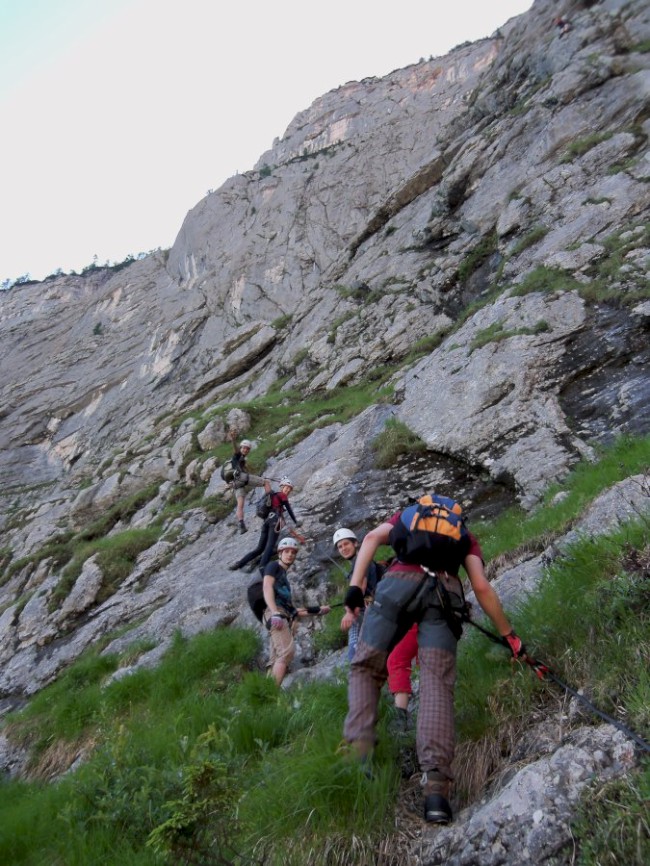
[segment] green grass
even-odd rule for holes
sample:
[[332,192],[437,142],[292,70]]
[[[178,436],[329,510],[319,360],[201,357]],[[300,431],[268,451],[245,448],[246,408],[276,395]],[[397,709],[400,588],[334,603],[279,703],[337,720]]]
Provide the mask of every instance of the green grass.
[[534,245],[544,238],[548,233],[550,229],[548,227],[539,225],[535,227],[525,234],[515,245],[512,251],[511,255],[514,256],[518,255],[526,249]]
[[[581,689],[598,708],[624,724],[648,741],[650,737],[650,597],[647,576],[650,559],[650,520],[638,520],[607,536],[579,541],[549,567],[537,592],[510,611],[511,621],[533,657],[541,661],[574,690]],[[458,664],[457,713],[458,738],[462,742],[475,741],[481,753],[488,751],[486,743],[508,739],[501,731],[521,723],[530,711],[538,715],[546,707],[555,705],[563,690],[548,679],[538,680],[524,663],[511,670],[505,651],[466,625],[467,637],[461,642]],[[459,787],[459,796],[467,796],[466,787],[471,785],[471,770]],[[623,858],[617,862],[644,863]],[[586,718],[599,721],[586,710]],[[598,843],[600,847],[607,841],[601,838]]]
[[426,444],[403,423],[398,418],[390,417],[381,431],[371,444],[372,449],[375,453],[375,465],[379,468],[388,468],[394,464],[398,456],[412,454],[421,453],[426,450]]
[[523,335],[532,336],[549,331],[551,329],[546,321],[541,321],[532,327],[523,327],[509,330],[503,329],[503,322],[496,322],[476,334],[472,340],[469,347],[470,354],[476,349],[491,343],[504,341],[512,337]]
[[621,303],[630,306],[650,297],[650,289],[645,273],[640,269],[630,272],[625,272],[621,269],[628,263],[626,257],[633,250],[647,247],[650,242],[650,222],[628,226],[626,231],[622,230],[610,235],[603,241],[604,255],[589,269],[588,274],[592,279],[591,283],[582,286],[579,293],[587,300],[601,302],[605,301]]
[[[259,443],[252,455],[251,463],[261,467],[269,458],[299,442],[316,429],[337,422],[345,423],[358,415],[369,406],[389,397],[391,390],[374,381],[357,385],[344,386],[306,398],[296,391],[272,392],[257,400],[247,403],[229,405],[226,410],[234,407],[243,408],[251,415],[252,426],[247,435]],[[285,427],[289,428],[289,432],[279,433]]]
[[560,160],[561,163],[566,163],[580,157],[600,143],[609,139],[613,136],[613,132],[606,132],[602,133],[594,133],[584,137],[575,140],[568,146],[563,156]]
[[413,363],[420,358],[431,353],[440,346],[448,332],[448,328],[422,338],[414,343],[409,350],[408,354],[404,358],[402,362],[402,366],[406,366]]
[[[530,513],[517,506],[508,509],[493,521],[483,522],[477,530],[487,562],[500,554],[529,545],[546,545],[549,539],[569,529],[574,521],[597,495],[615,483],[632,475],[648,472],[650,465],[650,436],[642,437],[622,436],[607,449],[601,449],[595,463],[584,460],[577,464],[563,481],[551,486],[546,493],[540,506]],[[565,495],[562,501],[553,501],[558,493]]]
[[511,288],[511,296],[522,296],[534,292],[563,292],[575,290],[580,290],[581,286],[568,272],[560,268],[553,268],[545,266],[538,266],[526,274],[522,281]]
[[76,545],[71,560],[64,570],[58,583],[51,596],[50,608],[55,609],[68,595],[81,572],[84,564],[89,558],[96,555],[96,562],[102,573],[102,583],[97,595],[97,603],[104,601],[114,593],[131,572],[139,554],[157,542],[161,534],[161,527],[156,525],[138,529],[129,529],[119,533]]
[[650,763],[646,760],[643,770],[633,775],[605,783],[593,783],[583,796],[579,819],[575,826],[575,831],[580,841],[578,866],[645,866],[650,860]]
[[[247,630],[222,629],[187,640],[178,637],[158,668],[142,670],[106,685],[106,677],[116,668],[117,658],[89,654],[8,721],[11,737],[30,745],[38,757],[58,741],[75,742],[83,738],[96,745],[91,757],[75,774],[48,785],[8,782],[1,790],[0,861],[15,864],[49,862],[72,864],[179,862],[182,851],[202,852],[207,844],[201,828],[207,828],[210,844],[219,839],[220,851],[249,850],[271,837],[277,861],[289,842],[298,853],[303,839],[314,837],[319,845],[324,831],[337,834],[343,847],[351,830],[377,837],[380,827],[376,820],[390,815],[397,782],[390,744],[381,750],[376,778],[369,784],[356,761],[337,753],[346,699],[344,682],[301,687],[289,694],[278,690],[272,680],[250,670],[259,647],[257,634]],[[268,791],[282,789],[282,809]]]
[[461,283],[465,283],[497,249],[498,239],[496,231],[493,231],[482,238],[480,242],[471,250],[459,266],[458,271],[458,278]]

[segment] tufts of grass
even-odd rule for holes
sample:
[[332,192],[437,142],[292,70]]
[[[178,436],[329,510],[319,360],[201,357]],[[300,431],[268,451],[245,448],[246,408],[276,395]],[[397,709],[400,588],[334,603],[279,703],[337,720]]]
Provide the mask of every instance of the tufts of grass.
[[570,143],[560,161],[560,163],[566,163],[571,162],[575,159],[580,157],[602,142],[609,139],[613,136],[613,132],[599,132],[577,139]]
[[482,238],[480,242],[471,250],[459,266],[458,271],[458,278],[461,283],[465,283],[498,248],[498,239],[496,231],[493,231]]
[[549,228],[545,226],[540,225],[535,227],[525,234],[515,245],[512,251],[511,255],[516,256],[525,250],[541,241],[549,232]]
[[271,326],[276,330],[283,330],[287,328],[290,324],[293,318],[292,314],[285,314],[280,316],[271,322]]
[[592,783],[582,797],[579,818],[573,830],[579,840],[577,866],[618,866],[623,863],[627,866],[645,866],[650,860],[650,764],[646,759],[642,771],[636,774],[607,782]]
[[[647,672],[650,666],[650,593],[647,577],[650,560],[650,523],[640,520],[604,537],[581,539],[549,567],[538,590],[510,612],[515,629],[522,635],[531,656],[547,664],[561,680],[584,692],[595,705],[645,738],[650,738],[649,687]],[[502,764],[502,756],[507,753],[506,744],[514,741],[517,728],[525,725],[526,713],[538,712],[558,697],[558,686],[547,679],[539,681],[524,664],[511,668],[506,651],[471,630],[459,647],[457,702],[458,735],[464,745],[459,751],[464,769],[459,795],[470,800]]]
[[73,540],[75,535],[71,530],[54,537],[36,552],[25,557],[12,561],[8,558],[4,571],[0,577],[0,585],[5,584],[15,574],[30,564],[36,564],[45,559],[50,559],[53,568],[61,567],[71,560],[74,554]]
[[75,582],[81,573],[84,563],[92,556],[97,556],[96,562],[102,573],[102,583],[97,595],[97,603],[101,603],[112,595],[131,572],[139,554],[153,545],[161,536],[161,529],[158,525],[145,528],[129,530],[92,541],[75,545],[72,559],[64,570],[60,579],[52,594],[49,608],[54,609],[67,597]]
[[405,454],[412,454],[426,451],[426,444],[401,421],[394,417],[388,419],[382,432],[372,441],[372,448],[375,453],[375,465],[379,468],[388,468],[393,465],[398,456]]
[[470,343],[469,350],[470,354],[476,349],[490,343],[503,341],[512,337],[524,335],[531,336],[550,331],[548,323],[544,321],[540,321],[534,326],[530,328],[526,327],[508,330],[504,329],[502,322],[496,322],[476,334]]
[[414,343],[409,350],[408,354],[404,358],[402,364],[405,366],[411,364],[420,358],[432,353],[442,342],[449,330],[445,329],[422,338]]
[[521,296],[534,292],[543,292],[547,293],[580,290],[582,285],[563,269],[543,266],[538,266],[528,273],[521,282],[513,286],[511,290],[511,296]]
[[[88,656],[11,719],[11,736],[36,745],[39,739],[84,735],[96,748],[80,769],[46,786],[8,782],[0,794],[4,823],[0,833],[0,859],[10,863],[63,862],[80,865],[92,862],[155,863],[166,862],[216,862],[225,852],[261,850],[268,844],[278,855],[272,862],[286,862],[286,851],[303,852],[306,841],[317,853],[335,833],[340,851],[351,845],[351,829],[363,834],[369,849],[381,839],[383,823],[390,818],[397,782],[394,753],[389,742],[377,754],[377,774],[370,784],[355,760],[339,752],[340,728],[347,700],[344,682],[298,686],[289,693],[277,689],[272,680],[250,670],[259,649],[257,633],[228,628],[187,640],[178,636],[160,666],[102,685],[116,663],[115,657]],[[268,794],[269,787],[282,790],[282,808]],[[67,713],[54,710],[61,701]]]

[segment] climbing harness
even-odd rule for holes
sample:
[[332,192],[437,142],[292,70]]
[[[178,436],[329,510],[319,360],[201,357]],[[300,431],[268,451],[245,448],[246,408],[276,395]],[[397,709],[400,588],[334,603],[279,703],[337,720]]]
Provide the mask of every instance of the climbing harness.
[[[592,712],[621,731],[645,751],[650,753],[650,744],[622,723],[598,708],[586,697],[561,680],[547,665],[528,655],[524,655],[520,658],[527,664],[540,680],[549,679],[555,683],[566,692],[582,702]],[[486,629],[471,619],[467,611],[461,618],[477,629],[495,643],[508,647],[508,643],[505,637],[497,635]]]

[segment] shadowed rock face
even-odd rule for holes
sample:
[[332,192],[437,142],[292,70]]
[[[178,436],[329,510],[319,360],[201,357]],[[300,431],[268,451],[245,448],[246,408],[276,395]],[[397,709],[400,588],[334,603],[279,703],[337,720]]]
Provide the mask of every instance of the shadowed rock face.
[[[109,531],[150,527],[173,497],[204,480],[211,494],[223,490],[215,457],[203,459],[227,434],[227,406],[262,398],[279,380],[305,398],[376,380],[383,367],[393,370],[394,402],[381,400],[344,425],[333,419],[272,459],[263,471],[275,479],[288,472],[296,484],[291,499],[307,540],[300,553],[294,585],[301,603],[323,602],[333,530],[343,523],[362,533],[423,490],[438,489],[462,500],[473,528],[517,501],[528,508],[578,460],[621,433],[647,434],[650,427],[649,370],[650,54],[639,49],[650,40],[650,6],[641,0],[565,4],[573,29],[562,37],[552,24],[556,3],[538,0],[529,12],[505,24],[493,37],[378,78],[346,83],[301,112],[253,170],[233,178],[187,213],[174,246],[123,268],[63,276],[9,290],[0,296],[0,564],[34,554],[0,584],[0,714],[36,692],[101,638],[112,635],[106,651],[119,653],[138,640],[157,644],[137,664],[155,665],[177,629],[188,635],[236,621],[255,625],[243,599],[249,576],[226,568],[254,546],[259,527],[251,493],[246,502],[247,535],[238,535],[232,517],[214,522],[200,499],[166,522],[164,535],[140,555],[132,572],[106,599],[97,559],[87,560],[63,601],[57,600],[63,571],[44,544],[85,527],[117,503],[151,486],[151,497]],[[559,810],[542,814],[535,794],[551,777],[560,805],[575,796],[565,783],[575,763],[580,784],[589,773],[614,776],[630,764],[622,745],[578,734],[570,755],[539,747],[535,768],[511,779],[492,812],[470,811],[459,826],[432,841],[425,862],[469,862],[491,850],[494,862],[536,862],[554,852]],[[393,417],[425,441],[425,452],[400,456],[390,469],[377,469],[371,443]],[[510,605],[536,585],[553,550],[502,571],[496,583]],[[502,808],[513,808],[520,784],[531,807],[512,832],[514,861],[501,852]],[[625,496],[635,514],[647,508],[647,491],[637,479]],[[25,763],[3,740],[0,757],[8,770]],[[301,657],[310,660],[309,640],[302,635]],[[247,433],[244,411],[234,426]]]

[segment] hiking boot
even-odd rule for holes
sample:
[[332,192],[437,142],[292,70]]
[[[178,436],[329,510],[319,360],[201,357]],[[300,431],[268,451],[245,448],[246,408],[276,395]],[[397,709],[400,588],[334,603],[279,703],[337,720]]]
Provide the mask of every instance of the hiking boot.
[[240,534],[244,534],[248,531],[244,521],[242,520],[240,521],[239,522],[239,530]]
[[450,783],[446,777],[434,769],[424,773],[421,780],[424,796],[424,818],[426,822],[443,825],[449,824],[453,820],[452,811],[448,800]]
[[234,571],[239,570],[240,566],[238,561],[228,566],[228,570]]

